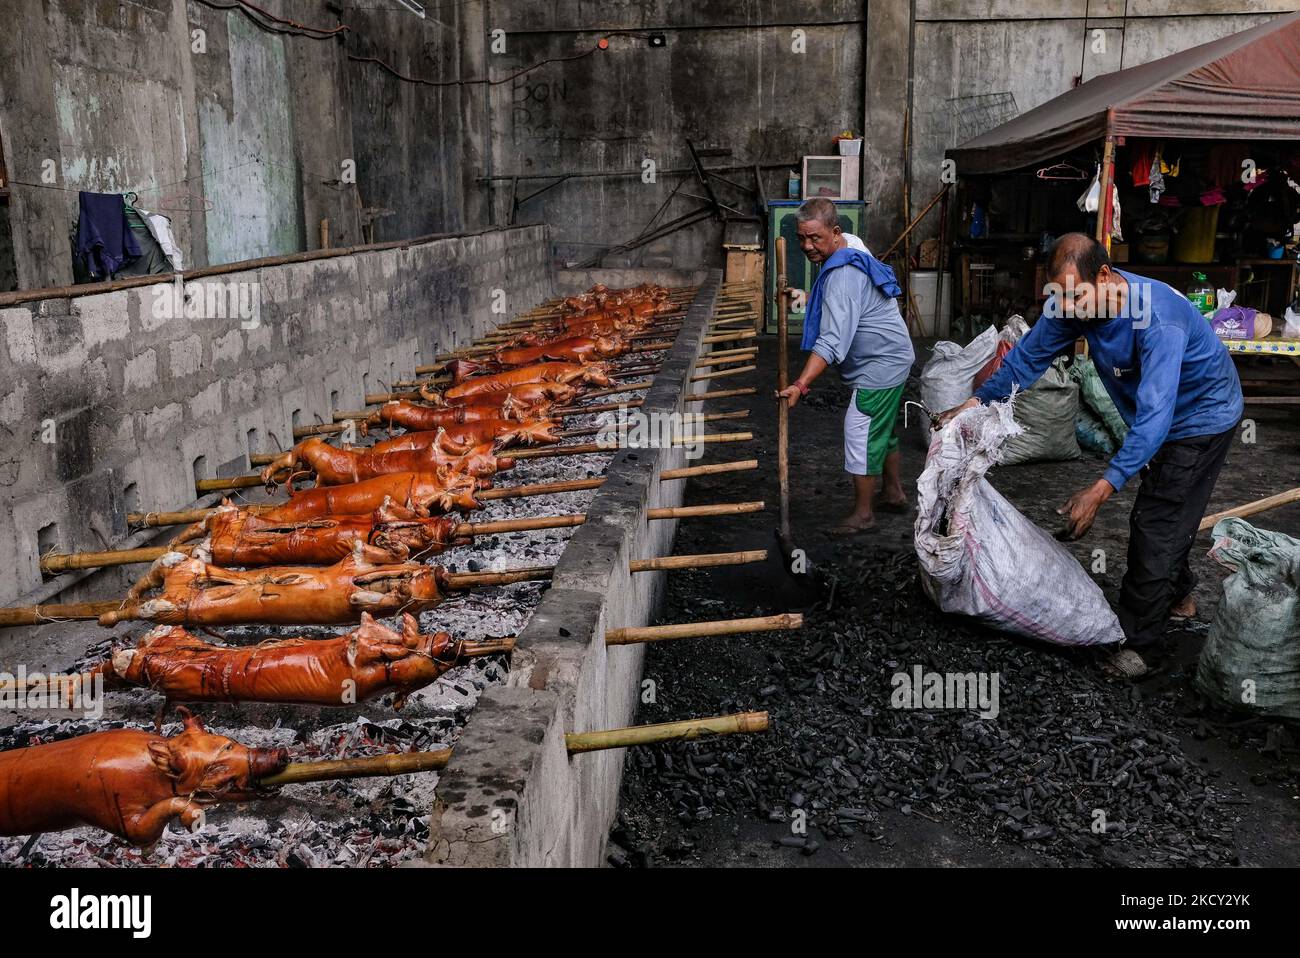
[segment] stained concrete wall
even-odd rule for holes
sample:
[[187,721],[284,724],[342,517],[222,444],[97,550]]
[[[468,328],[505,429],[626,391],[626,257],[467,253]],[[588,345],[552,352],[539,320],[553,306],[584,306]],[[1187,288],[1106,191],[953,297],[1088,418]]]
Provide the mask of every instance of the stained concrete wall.
[[[610,48],[580,59],[546,65],[494,88],[491,109],[493,161],[498,175],[633,170],[633,177],[572,179],[521,206],[518,221],[554,223],[560,264],[581,262],[602,248],[633,239],[665,203],[660,223],[699,207],[703,191],[693,177],[661,173],[652,184],[641,181],[642,161],[652,159],[660,171],[690,166],[686,139],[702,149],[727,149],[731,155],[706,160],[707,167],[742,166],[725,176],[747,187],[753,184],[752,164],[792,163],[804,154],[831,152],[830,138],[845,127],[863,127],[863,0],[829,0],[814,6],[789,0],[684,4],[661,0],[616,0],[595,6],[575,0],[547,4],[493,5],[489,27],[505,30],[506,52],[487,56],[498,78],[550,58],[573,57],[591,49],[606,35]],[[709,219],[636,251],[608,256],[603,265],[686,269],[722,265],[721,226]],[[754,200],[732,186],[715,184],[723,203],[751,213]],[[510,185],[501,182],[493,192],[494,215],[500,223],[510,214]],[[767,192],[784,197],[787,166],[766,171]],[[655,49],[643,35],[665,26],[666,45]],[[543,180],[518,183],[520,198],[547,184]],[[796,28],[806,32],[805,53],[793,52]]]
[[[902,114],[909,102],[906,87],[896,83],[896,72],[872,67],[897,62],[897,51],[908,49],[908,7],[915,8],[915,55],[912,76],[912,201],[915,214],[939,188],[944,151],[1071,89],[1077,81],[1147,62],[1256,25],[1282,13],[1300,10],[1299,0],[870,0],[867,94],[870,111]],[[887,137],[865,143],[864,167],[877,201],[867,237],[869,244],[890,243],[903,219],[901,184],[901,137]],[[914,242],[937,232],[937,216],[931,216],[915,234]]]
[[[532,227],[433,240],[417,245],[233,272],[195,283],[257,298],[258,313],[227,308],[225,315],[170,315],[167,284],[0,309],[0,604],[51,592],[38,569],[40,552],[109,549],[125,539],[127,511],[183,509],[195,499],[194,480],[249,472],[247,454],[288,448],[293,426],[329,420],[334,409],[361,408],[363,395],[413,373],[417,363],[480,334],[503,317],[494,307],[519,312],[551,296],[547,229]],[[91,576],[59,597],[65,602],[114,594],[107,582]]]
[[[659,481],[662,470],[686,465],[682,449],[642,449],[620,453],[608,465],[607,480],[591,501],[585,524],[577,530],[556,568],[552,586],[517,639],[508,685],[485,690],[440,779],[430,826],[429,861],[446,866],[596,866],[602,861],[604,840],[615,816],[625,750],[609,750],[568,756],[564,734],[631,725],[639,697],[644,648],[638,645],[606,647],[606,630],[641,625],[652,619],[662,598],[664,572],[630,574],[630,560],[670,554],[676,521],[646,519],[646,509],[681,504],[682,480]],[[677,338],[641,408],[642,413],[663,415],[698,410],[699,403],[683,403],[683,395],[707,388],[690,380],[721,277],[713,270],[702,285]]]
[[69,231],[76,216],[78,190],[139,193],[140,204],[169,214],[188,267],[320,248],[320,221],[328,218],[331,247],[362,244],[362,209],[378,209],[373,235],[375,242],[484,226],[483,205],[469,192],[462,158],[482,155],[470,140],[481,127],[486,96],[453,85],[433,87],[403,82],[376,65],[348,57],[378,57],[403,74],[443,82],[462,76],[462,30],[471,29],[474,44],[482,46],[475,18],[455,3],[420,20],[400,5],[328,0],[267,0],[257,5],[271,13],[323,29],[346,23],[346,37],[314,37],[264,30],[241,12],[180,0],[10,0],[0,41],[0,132],[14,189],[10,215],[20,289],[71,283]]

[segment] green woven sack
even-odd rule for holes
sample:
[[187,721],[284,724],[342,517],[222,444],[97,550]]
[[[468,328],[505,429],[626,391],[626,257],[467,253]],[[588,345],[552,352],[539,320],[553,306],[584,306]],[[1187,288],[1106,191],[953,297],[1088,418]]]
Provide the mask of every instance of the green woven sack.
[[1081,401],[1100,418],[1114,439],[1117,448],[1124,443],[1129,428],[1120,415],[1104,385],[1091,360],[1085,357],[1077,356],[1070,369],[1070,375],[1079,384]]
[[1202,691],[1225,704],[1270,716],[1300,719],[1300,540],[1278,533],[1257,529],[1240,518],[1227,518],[1214,525],[1211,557],[1232,571],[1223,584],[1223,593],[1198,663],[1195,682]]

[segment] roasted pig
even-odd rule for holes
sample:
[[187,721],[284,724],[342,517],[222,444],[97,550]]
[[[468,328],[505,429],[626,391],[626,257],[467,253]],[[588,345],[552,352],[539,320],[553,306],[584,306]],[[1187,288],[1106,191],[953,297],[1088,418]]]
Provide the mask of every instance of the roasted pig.
[[260,476],[268,486],[290,483],[296,478],[314,473],[317,486],[331,486],[357,482],[395,473],[437,472],[443,470],[483,478],[513,467],[514,460],[494,455],[492,439],[473,447],[453,446],[449,449],[446,442],[434,441],[424,445],[385,449],[334,447],[318,436],[301,441],[267,465]]
[[404,615],[400,633],[382,625],[365,612],[358,627],[345,634],[324,639],[292,638],[239,647],[214,645],[177,626],[159,626],[144,636],[136,647],[118,650],[98,671],[106,675],[108,686],[143,686],[163,694],[169,702],[252,702],[339,706],[356,704],[395,692],[394,707],[400,708],[409,694],[435,681],[441,674],[475,656],[510,650],[512,640],[467,643],[453,640],[449,633],[421,634],[415,617]]
[[434,472],[412,472],[391,474],[341,486],[323,486],[294,493],[287,502],[261,514],[261,518],[273,521],[294,521],[348,515],[365,515],[379,508],[388,500],[422,515],[474,510],[482,507],[474,496],[475,491],[488,487],[490,481],[444,470]]
[[201,539],[197,552],[217,566],[252,567],[276,565],[331,565],[351,555],[360,544],[364,559],[377,564],[413,561],[473,541],[470,537],[456,535],[459,519],[442,516],[427,517],[385,500],[379,508],[366,515],[342,515],[291,522],[279,521],[224,503],[202,521],[186,529],[174,540],[173,545]]
[[[366,560],[359,545],[350,556],[330,566],[278,566],[246,571],[229,570],[174,551],[156,560],[149,573],[133,586],[119,609],[100,615],[99,623],[109,628],[123,621],[142,620],[161,624],[215,626],[265,623],[283,625],[340,624],[358,621],[363,611],[385,616],[431,608],[443,601],[448,574],[440,567],[418,564],[375,564]],[[159,587],[160,594],[146,599],[145,593]]]
[[161,837],[169,821],[177,817],[188,827],[200,820],[202,807],[220,801],[240,801],[267,797],[271,792],[258,787],[258,781],[284,769],[290,759],[286,750],[250,748],[223,736],[208,733],[199,719],[181,708],[184,724],[182,733],[168,738],[140,730],[116,729],[0,752],[0,835],[32,835],[83,826],[97,827],[138,846],[150,846]]

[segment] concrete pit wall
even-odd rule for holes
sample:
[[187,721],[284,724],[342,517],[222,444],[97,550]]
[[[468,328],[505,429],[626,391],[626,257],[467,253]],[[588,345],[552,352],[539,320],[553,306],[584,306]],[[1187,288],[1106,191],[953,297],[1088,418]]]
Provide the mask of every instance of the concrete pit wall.
[[[436,864],[455,866],[594,866],[601,862],[606,835],[616,812],[625,751],[609,750],[568,757],[564,734],[631,725],[639,696],[644,648],[638,645],[605,647],[605,630],[646,624],[653,619],[662,597],[665,572],[630,574],[630,560],[671,554],[676,520],[646,520],[647,509],[681,504],[684,480],[658,481],[661,471],[688,465],[682,448],[625,450],[610,460],[606,481],[592,500],[586,523],[578,529],[557,566],[552,585],[518,639],[508,683],[484,691],[440,781],[431,822],[429,859]],[[684,326],[645,399],[641,412],[664,414],[701,411],[698,403],[684,403],[682,397],[707,385],[689,383],[722,277],[719,271],[711,271],[687,313]]]
[[195,502],[195,479],[249,473],[248,454],[290,447],[293,426],[330,420],[334,409],[360,409],[365,392],[382,392],[389,382],[413,375],[415,366],[551,296],[547,227],[537,226],[438,238],[412,245],[238,271],[194,281],[255,297],[259,308],[254,320],[227,309],[228,319],[159,315],[165,284],[73,298],[43,300],[0,312],[0,605],[102,599],[116,594],[142,570],[138,565],[46,580],[38,568],[41,551],[107,550],[128,543],[127,511],[182,509]]

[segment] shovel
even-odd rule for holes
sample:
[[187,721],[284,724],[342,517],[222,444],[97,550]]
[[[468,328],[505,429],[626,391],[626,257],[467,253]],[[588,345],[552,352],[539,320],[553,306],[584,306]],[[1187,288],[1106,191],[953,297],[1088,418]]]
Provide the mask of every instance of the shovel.
[[[811,589],[821,589],[821,578],[814,571],[807,552],[793,545],[790,527],[789,468],[789,411],[786,401],[783,397],[778,402],[778,436],[779,525],[776,534],[783,565],[788,575],[802,586]],[[778,392],[789,387],[788,364],[788,308],[786,258],[786,240],[782,237],[776,239],[777,280]]]

